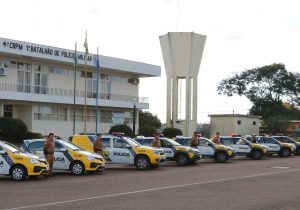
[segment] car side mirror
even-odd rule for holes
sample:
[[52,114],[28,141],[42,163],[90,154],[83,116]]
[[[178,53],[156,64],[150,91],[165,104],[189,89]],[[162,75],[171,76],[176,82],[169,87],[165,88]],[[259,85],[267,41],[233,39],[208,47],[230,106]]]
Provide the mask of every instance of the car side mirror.
[[126,143],[125,148],[131,148],[131,147],[128,143],[127,145]]
[[214,145],[212,143],[208,143],[208,146],[211,147]]
[[2,150],[0,151],[0,155],[5,155],[6,153],[6,151]]

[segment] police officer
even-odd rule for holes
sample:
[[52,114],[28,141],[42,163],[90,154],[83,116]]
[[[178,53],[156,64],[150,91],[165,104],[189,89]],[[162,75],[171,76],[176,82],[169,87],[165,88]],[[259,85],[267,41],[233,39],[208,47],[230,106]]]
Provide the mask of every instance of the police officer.
[[159,135],[157,132],[155,135],[154,133],[154,138],[151,145],[153,147],[160,148],[161,146],[160,142]]
[[103,155],[102,144],[102,135],[100,134],[98,134],[97,137],[96,141],[95,141],[93,146],[94,152],[99,154],[102,155]]
[[199,139],[198,132],[194,132],[191,142],[191,147],[197,148],[199,144]]
[[252,134],[251,137],[251,141],[252,143],[256,143],[256,134]]
[[52,177],[53,175],[52,171],[53,169],[54,158],[55,144],[54,139],[54,135],[53,133],[49,133],[48,138],[47,136],[46,141],[44,145],[44,154],[47,161],[49,165],[49,167],[48,176]]
[[216,135],[213,137],[212,142],[216,144],[221,144],[220,139],[220,132],[216,132]]

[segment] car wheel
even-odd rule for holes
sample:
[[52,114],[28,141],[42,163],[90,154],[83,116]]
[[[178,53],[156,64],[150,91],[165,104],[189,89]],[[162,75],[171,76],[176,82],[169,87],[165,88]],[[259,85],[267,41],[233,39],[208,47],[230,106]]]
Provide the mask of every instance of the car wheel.
[[189,164],[188,163],[188,158],[186,154],[178,154],[176,157],[176,161],[177,165],[182,166]]
[[148,157],[144,156],[138,156],[135,161],[135,165],[137,169],[142,170],[148,169],[150,166],[150,161]]
[[74,162],[71,167],[71,170],[72,174],[78,176],[83,174],[85,170],[84,167],[84,165],[80,162]]
[[11,171],[11,175],[14,180],[17,181],[21,181],[25,179],[26,175],[26,170],[23,166],[17,165],[18,166],[14,166]]
[[282,157],[289,157],[291,154],[291,150],[287,148],[283,148],[285,149],[282,149],[281,154]]
[[252,153],[251,157],[253,158],[251,159],[258,160],[262,159],[262,155],[263,156],[261,151],[257,150],[253,150]]
[[227,154],[224,152],[218,152],[215,156],[215,162],[222,163],[223,163],[227,162],[228,158]]

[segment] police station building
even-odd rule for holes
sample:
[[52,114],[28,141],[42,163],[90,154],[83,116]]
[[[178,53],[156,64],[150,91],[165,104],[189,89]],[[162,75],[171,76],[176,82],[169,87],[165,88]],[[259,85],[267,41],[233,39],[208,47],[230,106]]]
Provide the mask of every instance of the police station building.
[[[46,134],[52,132],[65,138],[71,136],[73,132],[74,106],[74,58],[75,54],[74,50],[69,50],[26,42],[0,38],[0,117],[18,118],[24,121],[30,131]],[[149,108],[149,103],[148,98],[139,96],[139,86],[140,78],[160,76],[161,70],[159,66],[105,56],[99,56],[100,70],[99,91],[100,119],[99,132],[107,133],[112,125],[123,123],[133,126],[133,116],[134,105],[136,108],[136,130],[138,130],[138,110]],[[97,85],[96,74],[96,62],[97,56],[93,54],[88,54],[86,69],[87,98],[86,102],[87,106],[87,132],[95,132],[96,110],[96,89]],[[85,80],[85,53],[79,51],[77,54],[78,62],[76,74],[76,101],[75,106],[76,132],[83,132],[84,126]]]

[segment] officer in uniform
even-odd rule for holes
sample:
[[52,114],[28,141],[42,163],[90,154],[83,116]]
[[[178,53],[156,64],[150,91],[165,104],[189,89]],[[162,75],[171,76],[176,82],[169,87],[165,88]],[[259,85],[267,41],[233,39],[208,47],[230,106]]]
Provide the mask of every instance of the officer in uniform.
[[52,177],[53,176],[52,169],[53,171],[54,156],[55,146],[54,135],[53,133],[49,133],[48,138],[47,136],[46,141],[44,145],[44,154],[47,161],[49,165],[49,167],[48,176]]
[[216,135],[213,137],[212,142],[216,144],[221,144],[220,139],[220,132],[216,132]]
[[160,140],[159,137],[160,136],[157,132],[155,135],[154,133],[154,138],[152,142],[152,146],[151,144],[152,147],[160,148],[161,146]]
[[194,132],[191,142],[191,147],[196,148],[198,147],[199,143],[199,139],[198,132]]
[[100,134],[98,134],[97,137],[96,141],[95,141],[93,146],[94,152],[99,154],[102,155],[103,155],[102,144],[102,135]]

